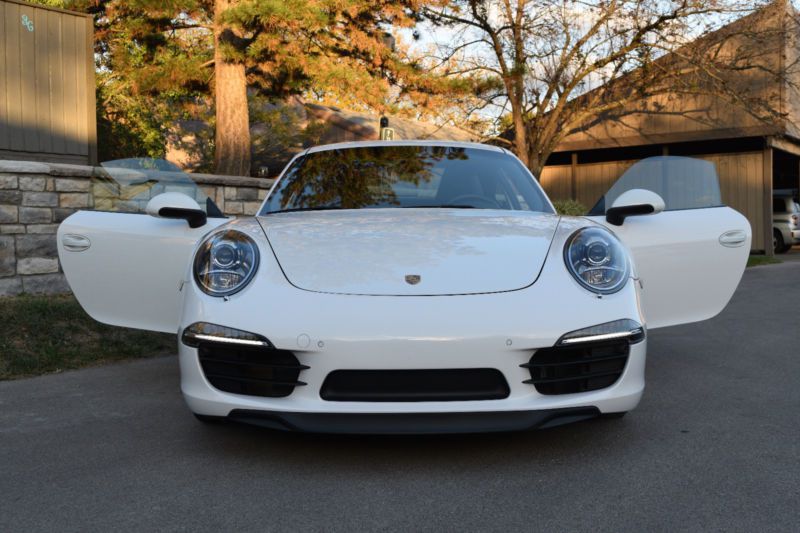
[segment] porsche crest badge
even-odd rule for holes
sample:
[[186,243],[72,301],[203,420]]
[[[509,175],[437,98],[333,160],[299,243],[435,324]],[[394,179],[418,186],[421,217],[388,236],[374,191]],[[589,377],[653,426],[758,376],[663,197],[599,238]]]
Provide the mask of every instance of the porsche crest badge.
[[418,284],[421,280],[421,275],[416,275],[410,274],[405,276],[405,280],[408,284],[413,285],[414,285]]

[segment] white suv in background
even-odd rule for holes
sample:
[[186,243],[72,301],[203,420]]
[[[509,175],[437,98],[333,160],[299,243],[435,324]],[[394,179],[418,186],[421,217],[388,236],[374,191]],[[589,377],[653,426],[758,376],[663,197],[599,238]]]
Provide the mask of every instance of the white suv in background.
[[773,242],[775,253],[786,253],[794,244],[800,244],[800,206],[794,198],[791,191],[780,191],[776,190],[773,197]]

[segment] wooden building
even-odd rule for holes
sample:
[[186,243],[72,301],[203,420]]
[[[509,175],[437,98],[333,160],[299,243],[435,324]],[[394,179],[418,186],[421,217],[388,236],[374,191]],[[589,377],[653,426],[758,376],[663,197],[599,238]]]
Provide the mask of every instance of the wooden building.
[[96,164],[96,147],[95,80],[93,42],[93,21],[91,16],[12,0],[0,0],[0,159],[30,160],[80,164]]
[[[765,121],[719,97],[663,95],[634,101],[617,112],[594,117],[563,140],[549,159],[540,177],[542,185],[553,199],[575,199],[590,208],[626,169],[642,158],[661,155],[685,155],[715,162],[719,174],[723,201],[748,217],[753,229],[752,250],[772,253],[772,190],[777,189],[797,189],[800,185],[800,95],[796,89],[800,76],[793,74],[799,54],[797,31],[784,31],[797,15],[787,3],[780,0],[765,9],[735,22],[719,31],[737,34],[725,46],[740,50],[751,48],[750,58],[766,67],[733,74],[726,81],[746,94],[768,103],[783,117]],[[773,72],[786,70],[788,78],[775,77]],[[738,32],[743,27],[762,31]]]

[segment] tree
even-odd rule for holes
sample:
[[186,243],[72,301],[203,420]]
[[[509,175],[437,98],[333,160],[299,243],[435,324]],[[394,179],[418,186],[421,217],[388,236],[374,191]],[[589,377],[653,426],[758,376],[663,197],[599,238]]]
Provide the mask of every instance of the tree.
[[380,112],[390,111],[394,102],[427,98],[454,81],[437,80],[396,50],[390,30],[413,26],[423,1],[311,0],[180,0],[165,2],[158,0],[79,0],[69,7],[83,9],[95,16],[100,129],[113,134],[104,140],[111,149],[104,152],[116,156],[130,149],[154,155],[163,150],[170,127],[180,118],[199,118],[208,102],[214,102],[215,120],[214,160],[217,173],[247,175],[250,171],[250,144],[248,94],[275,100],[302,93]]
[[[727,81],[724,71],[770,70],[770,75],[783,76],[778,68],[755,61],[758,51],[749,50],[744,57],[726,43],[737,36],[728,32],[688,45],[694,39],[722,26],[733,18],[751,13],[766,3],[758,0],[455,0],[441,2],[424,10],[425,17],[437,27],[446,28],[449,41],[440,47],[442,61],[457,62],[456,74],[471,76],[474,90],[483,100],[484,106],[495,105],[508,111],[514,149],[522,161],[537,175],[559,142],[567,135],[585,125],[586,121],[604,112],[622,109],[632,101],[660,94],[718,94],[765,120],[777,116],[774,107],[743,95]],[[785,0],[778,0],[778,8],[785,9]],[[744,27],[738,32],[753,32],[752,28]]]
[[[222,15],[232,6],[231,0],[185,0],[174,2],[155,0],[140,0],[132,1],[110,0],[96,4],[97,47],[101,52],[101,76],[116,88],[113,94],[122,94],[126,99],[137,98],[146,101],[154,116],[164,124],[160,135],[164,143],[169,127],[179,118],[196,115],[202,101],[214,101],[215,125],[214,161],[215,171],[220,174],[250,175],[250,142],[245,65],[236,53],[244,40],[233,28],[221,22]],[[101,95],[110,92],[102,89]],[[120,111],[127,114],[128,108]]]
[[101,160],[144,155],[163,158],[170,130],[177,120],[195,114],[204,107],[212,79],[208,66],[213,65],[213,44],[204,5],[193,0],[185,0],[179,3],[150,0],[123,1],[119,0],[37,0],[41,3],[85,12],[94,15],[98,136],[98,152]]
[[240,0],[220,18],[223,22],[237,28],[245,38],[238,57],[248,64],[248,81],[258,93],[272,97],[304,94],[324,100],[343,102],[348,108],[373,110],[380,113],[389,111],[405,98],[412,100],[422,94],[437,94],[457,82],[431,76],[423,66],[397,48],[393,32],[401,28],[411,28],[417,23],[419,10],[427,4],[422,0],[347,0]]
[[215,166],[217,174],[240,175],[249,176],[251,158],[250,133],[245,62],[240,58],[239,50],[247,45],[247,41],[231,26],[223,23],[223,18],[232,5],[231,0],[214,0],[214,52],[216,125],[215,130]]

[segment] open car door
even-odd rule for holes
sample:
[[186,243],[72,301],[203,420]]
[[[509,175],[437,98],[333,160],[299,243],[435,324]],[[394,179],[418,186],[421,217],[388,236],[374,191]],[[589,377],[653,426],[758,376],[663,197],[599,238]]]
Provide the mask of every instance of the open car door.
[[[180,291],[194,247],[204,235],[225,221],[218,209],[185,174],[169,169],[165,171],[145,160],[127,160],[118,166],[104,164],[105,172],[93,181],[95,208],[103,211],[80,211],[67,218],[59,227],[57,237],[59,257],[69,285],[84,310],[94,319],[107,324],[163,332],[175,333],[178,329],[181,303]],[[150,198],[164,192],[180,192],[194,198],[209,217],[202,227],[191,228],[185,220],[153,217],[145,213],[144,209]],[[137,161],[143,166],[139,168],[132,161]]]
[[[631,252],[642,287],[641,305],[649,329],[705,320],[718,314],[727,304],[741,279],[750,250],[751,230],[748,220],[738,212],[722,204],[718,177],[713,164],[703,160],[684,157],[665,156],[645,159],[633,165],[598,202],[590,212],[590,218],[614,231]],[[628,217],[619,225],[608,223],[605,214],[621,194],[634,189],[644,189],[657,193],[664,201],[665,211],[654,215]]]

